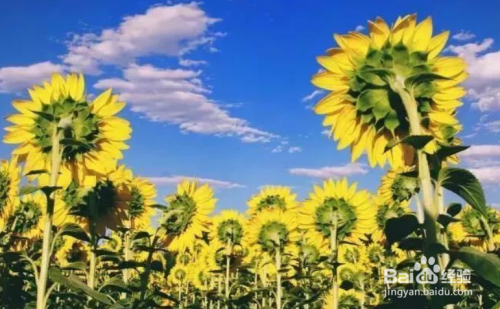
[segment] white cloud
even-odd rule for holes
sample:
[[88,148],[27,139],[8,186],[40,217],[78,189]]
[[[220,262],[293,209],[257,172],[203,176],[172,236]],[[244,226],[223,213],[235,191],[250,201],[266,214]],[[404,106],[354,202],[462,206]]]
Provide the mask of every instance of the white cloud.
[[132,110],[142,114],[152,121],[172,123],[179,126],[181,131],[222,136],[236,136],[242,141],[248,143],[266,143],[279,136],[251,127],[246,120],[230,116],[228,112],[224,110],[214,101],[207,97],[210,91],[199,78],[202,72],[186,69],[164,69],[155,67],[151,65],[138,65],[134,64],[123,70],[123,78],[113,78],[100,80],[93,86],[99,89],[113,88],[121,94],[121,98],[130,104]]
[[468,149],[461,154],[462,157],[492,157],[499,156],[500,158],[500,145],[473,145]]
[[358,32],[363,32],[366,28],[366,27],[362,25],[358,25],[357,27],[356,25],[355,31]]
[[99,35],[88,33],[81,35],[76,35],[68,45],[69,52],[62,57],[63,62],[70,66],[72,70],[82,71],[88,74],[101,74],[101,66],[106,64],[121,65],[127,65],[140,57],[155,55],[166,56],[180,56],[202,45],[206,45],[211,48],[218,35],[209,33],[208,28],[213,24],[219,21],[219,19],[209,17],[199,6],[197,2],[185,4],[155,6],[149,9],[145,13],[126,17],[118,27],[103,30]]
[[302,99],[303,102],[307,102],[312,100],[318,96],[324,93],[324,91],[322,90],[314,90],[313,92],[306,96]]
[[172,186],[176,185],[182,181],[187,179],[192,180],[196,180],[204,184],[208,184],[215,188],[226,189],[243,188],[246,187],[240,184],[226,181],[218,180],[207,178],[203,178],[187,176],[175,175],[176,176],[160,177],[145,177],[158,186]]
[[204,65],[208,64],[207,61],[201,60],[181,59],[180,58],[179,63],[182,66],[189,67],[193,67],[197,66]]
[[320,133],[323,135],[328,136],[326,137],[331,137],[331,131],[327,129],[325,129]]
[[486,185],[491,184],[499,185],[500,181],[500,166],[486,166],[488,167],[484,167],[469,169],[481,182],[482,183]]
[[336,178],[345,177],[353,175],[360,175],[367,174],[368,170],[365,165],[358,163],[350,163],[343,166],[330,166],[319,168],[293,168],[289,170],[290,174],[310,177],[317,178]]
[[288,150],[289,154],[290,153],[302,152],[302,148],[301,147],[293,146],[294,147],[290,147]]
[[480,43],[476,42],[458,46],[451,45],[448,50],[464,58],[468,64],[468,70],[470,77],[467,82],[469,93],[469,97],[473,102],[473,106],[483,112],[500,109],[500,50],[484,53],[491,48],[494,42],[492,38],[487,38]]
[[15,92],[27,89],[34,83],[39,83],[50,78],[51,74],[54,72],[59,72],[63,71],[63,66],[47,61],[22,67],[22,66],[14,67],[16,66],[0,68],[0,93]]
[[500,145],[473,145],[467,150],[460,154],[460,156],[468,166],[476,168],[491,166],[495,166],[500,164]]
[[271,152],[274,153],[279,153],[283,152],[284,148],[282,145],[278,145],[274,148],[273,148]]
[[487,130],[491,132],[498,133],[500,132],[500,120],[495,120],[497,121],[493,121],[485,123],[484,126]]
[[477,36],[476,35],[468,31],[461,30],[461,31],[453,35],[452,38],[458,41],[468,41],[473,39]]

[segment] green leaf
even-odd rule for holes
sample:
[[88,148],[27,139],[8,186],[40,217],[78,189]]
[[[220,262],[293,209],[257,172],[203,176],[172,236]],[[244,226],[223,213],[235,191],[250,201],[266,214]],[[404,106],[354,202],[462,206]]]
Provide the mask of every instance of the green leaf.
[[475,209],[480,212],[483,216],[487,217],[487,212],[486,201],[483,189],[477,178],[470,172],[464,169],[447,167],[440,170],[438,177],[438,184],[450,191],[456,194],[462,198]]
[[462,205],[459,203],[453,203],[448,206],[446,211],[449,216],[454,217],[460,213],[462,209]]
[[89,145],[80,141],[73,139],[69,138],[65,138],[60,141],[62,145],[67,146],[75,146],[87,149],[89,150],[93,148]]
[[130,292],[130,291],[127,285],[124,281],[117,277],[113,277],[103,283],[99,290],[100,291],[104,289],[109,290],[113,290],[121,292]]
[[396,218],[392,218],[387,221],[385,228],[385,232],[387,239],[390,244],[401,240],[417,230],[420,225],[418,221],[417,217],[411,214],[407,214]]
[[61,228],[59,232],[58,232],[60,236],[69,236],[74,238],[80,240],[87,242],[90,242],[90,238],[80,225],[73,223],[65,223]]
[[51,267],[49,270],[49,278],[53,281],[60,284],[65,286],[72,290],[81,291],[98,301],[108,305],[112,305],[113,304],[109,298],[104,294],[98,292],[90,288],[75,275],[71,274],[67,277],[56,267]]
[[409,250],[413,251],[418,250],[422,250],[424,246],[424,243],[422,238],[412,237],[411,237],[403,239],[398,245],[398,248],[404,250]]
[[412,135],[408,136],[403,139],[390,141],[385,148],[384,152],[386,152],[390,150],[394,147],[402,143],[413,147],[414,149],[419,150],[424,148],[429,142],[433,140],[433,137],[428,135]]
[[382,106],[389,105],[389,101],[388,94],[387,90],[383,89],[369,89],[364,91],[363,91],[357,100],[356,106],[358,110],[363,112],[367,111],[371,108],[374,108],[377,104],[381,108]]
[[460,222],[460,220],[448,215],[442,214],[441,213],[438,217],[437,222],[439,223],[445,228],[451,223],[456,222]]
[[50,187],[52,186],[45,186],[41,188],[41,191],[48,197],[54,192],[58,190],[62,189],[62,187],[56,186]]
[[388,114],[384,121],[384,124],[387,129],[394,133],[395,129],[400,125],[399,119],[396,111],[392,110],[388,113]]
[[19,192],[19,196],[28,195],[26,194],[31,194],[40,190],[40,187],[36,186],[26,185],[22,187],[21,188]]
[[406,76],[410,69],[408,65],[409,63],[409,52],[407,47],[402,43],[398,43],[398,44],[394,46],[392,52],[394,64],[394,66],[399,74]]
[[471,247],[463,247],[458,251],[454,251],[449,254],[453,257],[459,259],[470,267],[475,271],[477,275],[489,281],[498,287],[500,287],[500,260],[495,254],[485,253]]
[[449,78],[433,73],[421,73],[408,77],[405,81],[405,86],[409,88],[412,88],[417,86],[423,83],[431,82],[437,80],[449,80]]
[[358,73],[358,76],[367,83],[372,85],[379,86],[384,86],[388,84],[394,77],[395,79],[395,75],[392,71],[384,69],[368,69],[362,71]]
[[389,98],[387,90],[383,89],[379,89],[381,90],[371,90],[373,91],[377,91],[377,96],[374,102],[374,104],[373,113],[377,121],[378,120],[382,119],[385,117],[392,111],[392,107],[391,107]]
[[44,174],[48,174],[48,171],[46,170],[34,170],[32,171],[31,171],[25,174],[25,176],[30,176]]
[[49,121],[49,122],[53,122],[55,118],[54,119],[54,115],[52,115],[52,114],[40,111],[32,111],[32,112],[45,119]]
[[84,262],[73,262],[75,263],[70,263],[61,269],[64,270],[78,270],[85,271],[87,267],[87,264]]
[[460,145],[456,146],[448,146],[440,145],[440,148],[437,150],[436,154],[441,161],[442,161],[448,157],[464,151],[468,149],[471,146],[464,146]]

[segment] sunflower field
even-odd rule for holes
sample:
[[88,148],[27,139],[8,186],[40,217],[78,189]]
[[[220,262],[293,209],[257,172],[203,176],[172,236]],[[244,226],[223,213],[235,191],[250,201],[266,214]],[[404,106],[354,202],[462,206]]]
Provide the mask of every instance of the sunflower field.
[[[28,90],[29,98],[12,102],[15,112],[6,118],[11,125],[5,128],[4,143],[15,147],[10,157],[0,163],[0,308],[98,308],[121,309],[170,308],[337,309],[394,308],[500,308],[500,212],[487,205],[482,187],[473,174],[457,165],[462,151],[467,149],[457,137],[463,126],[455,116],[466,92],[461,85],[467,78],[465,61],[458,57],[442,56],[449,34],[444,32],[434,36],[431,17],[418,22],[415,14],[398,18],[391,26],[379,17],[368,23],[369,35],[356,32],[334,36],[336,46],[317,58],[322,68],[312,79],[312,84],[329,92],[314,108],[340,149],[350,148],[353,163],[365,154],[372,168],[389,166],[377,192],[369,192],[344,179],[327,179],[312,188],[307,199],[299,200],[290,187],[267,186],[248,199],[246,211],[224,210],[216,214],[217,199],[211,186],[187,179],[178,184],[176,192],[160,200],[151,181],[136,175],[121,163],[132,131],[129,122],[118,115],[126,104],[110,89],[93,98],[87,95],[84,77],[79,73],[57,74]],[[421,291],[431,288],[430,284],[412,280],[426,263],[448,274],[470,270],[468,282],[441,277],[431,285],[443,293],[398,297],[392,292]],[[384,281],[388,268],[411,279],[392,282]],[[445,203],[445,190],[461,197],[462,203]]]

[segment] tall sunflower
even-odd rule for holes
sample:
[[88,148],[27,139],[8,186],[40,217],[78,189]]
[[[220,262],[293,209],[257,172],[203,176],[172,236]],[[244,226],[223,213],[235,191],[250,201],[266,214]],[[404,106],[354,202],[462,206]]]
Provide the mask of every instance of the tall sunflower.
[[382,202],[382,199],[378,197],[374,197],[374,203],[377,207],[376,216],[376,228],[372,233],[371,237],[374,242],[382,243],[386,243],[386,237],[384,232],[386,224],[389,219],[396,218],[411,212],[409,205],[409,201],[403,200],[398,203],[392,203]]
[[127,217],[130,195],[127,187],[129,178],[128,170],[124,166],[120,166],[115,170],[108,173],[92,187],[80,187],[73,181],[61,194],[61,199],[70,213],[75,219],[79,223],[88,231],[92,230],[99,235],[105,235],[107,229],[115,231],[124,226],[124,222],[128,219]]
[[[19,155],[20,162],[25,162],[24,174],[37,170],[51,170],[51,153],[55,136],[62,145],[61,153],[62,159],[59,181],[59,185],[66,187],[73,180],[80,184],[95,184],[95,176],[104,174],[116,165],[116,161],[122,158],[122,150],[129,148],[124,142],[130,138],[131,129],[128,121],[115,116],[126,104],[118,101],[118,95],[113,95],[110,89],[101,94],[91,103],[86,95],[84,77],[73,73],[64,78],[60,74],[54,73],[50,82],[44,82],[42,86],[35,86],[29,90],[30,100],[17,100],[13,102],[13,106],[19,113],[6,118],[14,125],[6,128],[7,132],[3,141],[8,144],[19,144],[12,154]],[[39,177],[48,179],[49,175],[43,174]]]
[[300,218],[301,228],[306,229],[310,229],[313,238],[329,242],[333,232],[336,233],[338,241],[345,241],[359,244],[361,240],[366,240],[366,235],[372,232],[375,228],[375,219],[376,211],[372,204],[372,200],[370,194],[366,191],[362,191],[356,192],[357,184],[349,185],[346,179],[337,181],[329,180],[325,180],[322,187],[315,186],[313,191],[304,203],[300,211]]
[[196,238],[201,238],[203,234],[209,232],[209,215],[214,209],[217,201],[214,197],[213,189],[207,184],[201,185],[195,181],[185,180],[178,184],[176,193],[169,196],[166,199],[168,206],[164,212],[161,224],[167,232],[167,242],[170,250],[177,251],[182,251],[188,248],[192,247]]
[[419,193],[420,189],[418,179],[404,175],[409,172],[410,172],[414,169],[407,167],[404,167],[390,170],[381,178],[381,184],[378,190],[378,197],[380,197],[380,202],[387,205],[400,204],[408,204],[412,197]]
[[17,158],[14,157],[11,161],[4,160],[0,161],[0,231],[5,229],[8,218],[11,214],[18,195],[19,190],[20,178],[20,169],[17,165]]
[[296,216],[294,212],[284,212],[277,209],[273,209],[258,213],[256,216],[249,221],[248,232],[248,240],[251,245],[257,246],[258,250],[269,253],[273,253],[279,250],[283,252],[286,247],[294,245],[300,238]]
[[459,101],[467,92],[458,85],[468,77],[465,72],[466,64],[460,57],[439,57],[450,34],[445,32],[432,37],[433,27],[431,18],[427,18],[417,25],[415,14],[398,18],[391,28],[381,17],[369,22],[369,36],[354,31],[344,35],[333,35],[338,47],[329,49],[326,55],[316,58],[324,70],[312,77],[312,84],[332,92],[315,105],[314,112],[326,116],[322,125],[330,127],[331,136],[337,141],[339,150],[351,146],[352,161],[356,160],[366,151],[371,166],[379,165],[384,166],[387,161],[394,167],[414,164],[414,153],[412,148],[403,144],[398,144],[389,151],[385,152],[385,148],[391,140],[403,139],[410,134],[410,127],[404,105],[396,89],[398,84],[405,84],[410,87],[417,102],[422,132],[435,138],[425,148],[426,152],[433,153],[443,145],[453,145],[459,143],[455,136],[461,127],[456,117],[456,109],[463,104]]
[[[449,230],[453,240],[459,243],[470,245],[480,250],[487,251],[488,249],[488,235],[482,218],[482,214],[467,204],[462,211],[457,215],[457,219],[460,219],[460,222],[450,224]],[[491,244],[495,247],[500,246],[500,212],[494,208],[488,207],[487,214],[485,220],[488,224],[492,234]]]
[[291,188],[282,186],[266,186],[257,194],[252,196],[250,200],[247,203],[249,207],[248,211],[250,216],[254,216],[259,212],[269,209],[278,209],[284,211],[291,209],[294,209],[297,205],[296,194],[292,193]]
[[155,209],[151,206],[155,205],[156,191],[154,184],[142,177],[134,177],[130,183],[129,188],[130,192],[129,209],[129,214],[131,226],[134,229],[145,229],[151,225],[151,219],[156,213]]
[[209,237],[211,240],[215,239],[219,242],[223,244],[240,245],[243,243],[246,224],[246,219],[244,216],[233,210],[223,210],[220,214],[212,218],[212,225],[210,229]]

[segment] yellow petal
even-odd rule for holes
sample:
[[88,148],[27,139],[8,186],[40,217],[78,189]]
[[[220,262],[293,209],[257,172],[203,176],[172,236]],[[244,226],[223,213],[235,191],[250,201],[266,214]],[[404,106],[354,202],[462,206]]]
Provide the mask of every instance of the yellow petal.
[[320,100],[314,108],[315,113],[320,114],[325,114],[329,113],[334,112],[339,109],[343,108],[347,101],[344,100],[345,94],[347,92],[334,92],[327,95],[327,96]]
[[416,27],[415,32],[413,38],[412,47],[414,51],[426,51],[429,45],[432,35],[433,30],[433,26],[431,17],[429,17],[423,21]]
[[14,144],[23,143],[29,141],[35,137],[36,136],[32,133],[20,130],[17,130],[12,132],[8,132],[5,136],[3,140],[6,144]]
[[17,125],[33,125],[35,122],[35,120],[31,117],[25,115],[17,114],[16,115],[12,115],[7,117],[6,120],[13,123]]
[[428,56],[428,60],[431,60],[438,56],[445,46],[449,36],[449,31],[445,31],[433,37],[430,41],[427,52],[428,51],[429,52]]
[[77,101],[82,101],[84,97],[85,89],[85,81],[84,76],[80,73],[77,79],[77,86],[75,94],[76,98],[74,99]]
[[312,82],[315,86],[332,91],[336,91],[345,90],[349,88],[348,84],[347,86],[348,81],[346,77],[337,75],[329,72],[322,72],[313,76]]
[[112,88],[108,89],[99,95],[93,102],[91,106],[91,109],[93,113],[97,113],[103,106],[107,104],[110,98],[112,93]]
[[375,48],[380,49],[384,46],[386,42],[390,35],[390,30],[388,26],[384,20],[379,17],[377,17],[375,21],[375,22],[370,21],[368,22],[370,35],[371,38]]
[[466,63],[462,58],[456,57],[443,57],[437,59],[434,64],[434,67],[433,71],[440,75],[450,78],[452,78],[464,72],[466,68]]

